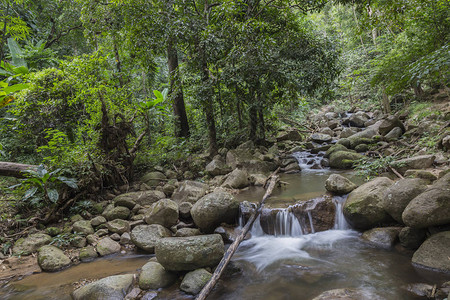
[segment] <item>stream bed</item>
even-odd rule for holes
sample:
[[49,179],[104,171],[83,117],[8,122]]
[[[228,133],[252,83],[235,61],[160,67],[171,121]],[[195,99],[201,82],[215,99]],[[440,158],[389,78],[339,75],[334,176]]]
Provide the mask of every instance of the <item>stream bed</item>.
[[[236,299],[249,300],[261,299],[274,300],[286,299],[309,300],[328,290],[343,288],[356,288],[363,291],[365,299],[378,299],[397,300],[420,299],[405,291],[403,286],[414,283],[440,284],[450,279],[449,275],[414,268],[411,264],[412,251],[401,249],[386,250],[374,248],[362,240],[359,232],[349,229],[342,215],[341,209],[343,198],[338,198],[335,225],[334,229],[310,234],[305,234],[298,220],[290,215],[287,209],[278,212],[276,235],[265,234],[257,220],[251,230],[251,238],[242,242],[226,272],[208,299],[232,300]],[[43,273],[31,275],[10,284],[0,290],[0,299],[70,299],[70,293],[75,289],[74,282],[99,278],[114,275],[134,272],[144,265],[152,255],[118,255],[107,258],[98,259],[89,263],[83,263],[57,273]],[[325,194],[324,182],[332,172],[327,169],[310,169],[299,160],[303,172],[296,174],[283,174],[280,179],[290,184],[275,189],[272,197],[268,199],[267,207],[276,208],[286,208],[298,201],[307,200]],[[178,290],[179,281],[170,288],[158,291],[158,297],[149,299],[192,299],[195,298]],[[265,191],[261,188],[251,187],[236,196],[242,201],[258,202]],[[357,183],[363,182],[351,172],[338,172]]]

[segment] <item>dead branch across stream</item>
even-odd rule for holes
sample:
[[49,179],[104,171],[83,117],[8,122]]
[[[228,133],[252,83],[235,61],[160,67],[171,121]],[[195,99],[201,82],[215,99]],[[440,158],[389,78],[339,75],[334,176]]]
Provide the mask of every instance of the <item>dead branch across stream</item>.
[[258,216],[261,212],[263,206],[267,198],[269,198],[279,178],[276,174],[278,173],[279,169],[277,169],[273,174],[269,176],[266,182],[265,187],[268,181],[268,186],[266,192],[263,197],[254,213],[251,216],[236,239],[231,245],[226,252],[224,256],[218,265],[213,275],[207,284],[203,288],[195,300],[205,300],[212,290],[221,276],[226,267],[231,259],[233,255],[248,232],[250,228]]

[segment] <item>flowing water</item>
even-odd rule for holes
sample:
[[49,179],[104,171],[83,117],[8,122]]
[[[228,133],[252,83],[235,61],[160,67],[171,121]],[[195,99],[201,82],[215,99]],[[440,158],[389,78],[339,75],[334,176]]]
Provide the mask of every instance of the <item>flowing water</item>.
[[[231,300],[237,299],[250,300],[260,299],[275,300],[283,299],[308,300],[328,290],[342,288],[355,288],[363,290],[367,299],[407,300],[416,298],[404,291],[401,287],[406,284],[419,282],[437,284],[450,280],[450,276],[414,268],[411,264],[411,252],[376,249],[361,240],[359,233],[350,229],[342,213],[342,207],[346,197],[336,197],[332,199],[336,207],[336,213],[333,230],[316,232],[312,222],[311,211],[307,211],[305,219],[300,221],[291,211],[297,201],[307,200],[320,196],[325,192],[324,183],[330,174],[331,170],[318,168],[320,158],[305,152],[295,154],[303,171],[299,174],[283,175],[281,179],[289,183],[284,187],[276,189],[272,197],[268,199],[268,206],[277,209],[270,235],[265,233],[258,217],[251,229],[251,238],[242,242],[239,248],[233,257],[231,264],[208,299]],[[150,256],[117,256],[82,264],[57,273],[43,273],[29,276],[0,289],[0,299],[70,299],[69,293],[74,289],[73,282],[98,278],[135,271],[147,262]],[[159,291],[157,299],[190,299],[194,297],[178,291],[179,282],[170,288]],[[263,188],[251,188],[238,195],[239,199],[258,202],[264,193]],[[356,182],[357,180],[352,173],[341,173]],[[243,216],[240,220],[241,227],[244,222]]]

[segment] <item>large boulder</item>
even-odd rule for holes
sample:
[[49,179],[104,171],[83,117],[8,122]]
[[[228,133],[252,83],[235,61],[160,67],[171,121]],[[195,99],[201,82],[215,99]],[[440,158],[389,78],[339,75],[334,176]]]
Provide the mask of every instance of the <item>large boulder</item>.
[[203,269],[198,269],[191,272],[187,273],[183,279],[181,284],[180,287],[181,290],[189,294],[195,295],[198,294],[211,278],[212,274],[206,270],[202,268]]
[[356,133],[349,137],[347,138],[351,140],[351,139],[362,138],[371,139],[375,136],[379,134],[376,128],[370,127],[369,127],[364,130]]
[[424,191],[427,187],[425,181],[420,179],[404,178],[406,179],[401,179],[388,188],[383,200],[383,206],[386,212],[388,212],[398,223],[403,224],[402,215],[403,212],[407,206],[413,199]]
[[[316,232],[325,231],[333,228],[335,223],[336,207],[331,197],[320,197],[312,199],[305,201],[299,201],[296,205],[292,206],[292,211],[297,218],[297,219],[302,220],[302,224],[306,224],[303,227],[305,231],[309,233]],[[313,228],[310,228],[312,224]]]
[[74,300],[78,300],[119,299],[124,299],[125,296],[132,287],[134,280],[134,274],[127,274],[125,275],[117,275],[104,278],[94,282],[88,284],[77,289],[72,293],[72,297]]
[[420,266],[434,269],[445,272],[450,272],[450,261],[449,257],[450,255],[449,251],[450,247],[450,231],[444,231],[431,236],[424,242],[414,254],[412,260],[413,264]]
[[34,252],[38,250],[40,247],[48,244],[52,241],[52,237],[49,235],[41,233],[37,233],[29,235],[25,238],[21,238],[16,241],[13,247],[13,254],[16,255],[29,255]]
[[364,127],[364,124],[369,120],[369,116],[364,112],[357,112],[353,114],[352,114],[349,119],[349,123],[351,126],[360,127]]
[[399,127],[395,127],[395,128],[391,130],[388,134],[385,135],[385,139],[389,141],[391,140],[395,140],[401,137],[403,133],[402,129]]
[[345,127],[340,134],[339,138],[347,138],[357,133],[358,132],[354,129],[349,127]]
[[160,191],[154,190],[148,190],[146,191],[132,192],[119,195],[119,196],[115,197],[113,201],[118,205],[122,205],[132,209],[136,203],[142,206],[150,205],[166,197],[164,193]]
[[97,246],[97,252],[98,252],[100,256],[104,256],[120,252],[121,248],[120,244],[109,237],[105,237],[98,241]]
[[161,239],[155,248],[156,257],[159,263],[164,266],[165,269],[171,271],[190,271],[200,268],[216,266],[222,258],[224,253],[224,244],[220,235],[216,234],[209,235],[186,237],[177,237]]
[[169,199],[162,199],[152,205],[151,207],[147,212],[145,216],[145,222],[148,224],[159,224],[165,227],[169,228],[178,223],[179,211],[177,203]]
[[226,159],[226,164],[228,165],[233,169],[234,169],[239,166],[242,166],[244,163],[253,159],[253,154],[251,150],[252,149],[233,149],[235,150],[230,150],[227,152]]
[[359,229],[369,229],[382,224],[391,222],[392,219],[383,207],[383,201],[385,192],[394,182],[388,178],[384,177],[379,177],[360,186],[350,193],[344,205],[344,216],[352,227]]
[[228,175],[225,181],[222,185],[222,186],[227,188],[238,189],[246,187],[250,185],[250,177],[247,171],[240,169],[235,169]]
[[280,132],[277,136],[277,142],[286,141],[301,141],[302,139],[302,137],[300,133],[296,130],[288,130],[290,131],[286,131]]
[[107,228],[110,232],[115,233],[122,234],[126,232],[129,232],[131,228],[130,224],[128,221],[120,219],[116,219],[116,220],[109,221],[106,225]]
[[403,222],[410,227],[419,228],[424,228],[432,226],[444,225],[450,223],[450,172],[437,181],[424,192],[413,199],[407,206],[403,212],[402,217]]
[[366,240],[371,244],[377,247],[383,248],[387,249],[393,247],[395,243],[402,228],[400,227],[383,227],[381,228],[374,228],[363,233],[362,238]]
[[38,253],[38,263],[42,270],[50,272],[58,271],[63,268],[68,266],[71,262],[70,258],[66,256],[62,250],[54,246],[50,245],[46,245],[39,248]]
[[94,247],[90,245],[81,249],[80,250],[79,257],[82,262],[90,261],[98,257],[98,254]]
[[73,227],[73,232],[80,233],[86,235],[93,234],[94,232],[94,230],[92,226],[90,221],[86,220],[81,220],[76,222],[72,225]]
[[226,164],[222,157],[218,155],[207,165],[205,169],[207,173],[211,176],[225,175],[226,174],[230,172],[231,172],[231,168]]
[[405,128],[403,124],[399,119],[397,116],[391,115],[389,116],[383,120],[381,122],[378,129],[379,133],[384,136],[384,135],[388,134],[391,130],[397,127],[398,127],[403,131],[401,132],[405,132]]
[[332,141],[332,137],[330,135],[321,133],[313,133],[310,138],[313,142],[320,143],[327,143]]
[[151,187],[155,187],[159,185],[162,182],[168,181],[166,175],[162,173],[157,171],[152,171],[154,172],[149,172],[144,175],[141,179],[141,181]]
[[102,214],[103,217],[110,221],[112,220],[119,219],[128,219],[129,216],[131,212],[129,208],[122,206],[113,207],[115,206],[113,205],[108,205]]
[[177,276],[174,274],[165,270],[165,269],[159,262],[150,261],[143,266],[141,272],[139,276],[139,288],[144,290],[151,289],[157,289],[167,287],[173,284],[177,280]]
[[130,235],[131,237],[131,241],[139,248],[150,253],[154,253],[155,249],[155,245],[157,244],[159,240],[163,238],[173,236],[170,230],[160,225],[154,224],[152,225],[139,225],[134,227]]
[[327,180],[326,179],[325,186],[326,190],[335,194],[341,195],[343,194],[347,194],[357,188],[357,186],[352,182],[348,179],[341,175],[337,174],[331,174]]
[[422,155],[418,156],[414,156],[409,158],[398,160],[394,162],[393,161],[393,165],[399,173],[404,174],[407,170],[412,169],[423,169],[430,168],[435,160],[435,156],[433,155]]
[[239,213],[239,202],[231,194],[224,192],[213,192],[201,198],[191,209],[191,214],[195,224],[204,232],[213,232],[216,227],[223,223],[234,223]]
[[348,149],[348,148],[341,144],[336,144],[332,146],[326,151],[326,152],[324,156],[325,158],[329,158],[330,157],[332,153],[339,151],[344,151],[355,152],[353,151]]
[[335,151],[337,152],[333,152],[330,156],[330,167],[338,169],[347,169],[351,168],[356,161],[364,157],[363,155],[357,153],[345,151]]
[[192,181],[188,180],[181,183],[179,187],[175,191],[172,196],[172,200],[178,203],[187,202],[194,204],[195,202],[206,194],[209,185],[196,181]]

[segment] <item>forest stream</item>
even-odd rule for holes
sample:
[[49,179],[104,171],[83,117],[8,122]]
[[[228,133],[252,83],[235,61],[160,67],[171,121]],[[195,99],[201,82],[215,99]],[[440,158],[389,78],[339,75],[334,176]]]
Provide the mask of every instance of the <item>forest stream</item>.
[[[310,299],[325,291],[345,287],[358,289],[364,299],[415,299],[405,288],[410,284],[419,283],[440,284],[450,279],[450,275],[414,268],[411,263],[412,251],[397,249],[378,249],[363,241],[357,231],[352,230],[345,220],[342,213],[342,203],[346,198],[335,196],[333,200],[336,206],[335,225],[333,229],[314,233],[314,227],[310,219],[306,226],[293,215],[290,208],[291,204],[299,200],[307,200],[325,194],[324,182],[333,171],[327,168],[312,169],[321,156],[309,156],[304,153],[296,153],[303,172],[296,174],[285,174],[280,178],[288,184],[277,189],[267,203],[267,208],[279,210],[274,214],[273,228],[264,229],[258,217],[251,230],[251,236],[241,244],[224,276],[208,299]],[[70,299],[70,294],[76,287],[76,283],[118,274],[133,273],[155,255],[133,254],[120,254],[99,259],[89,263],[84,263],[56,273],[41,273],[28,276],[11,283],[0,291],[0,299]],[[172,288],[161,290],[148,299],[192,299],[193,297],[178,290],[175,283]],[[253,187],[237,195],[241,201],[257,202],[263,192],[263,188]],[[352,172],[339,172],[355,181],[362,180]],[[244,221],[241,214],[240,227]]]

